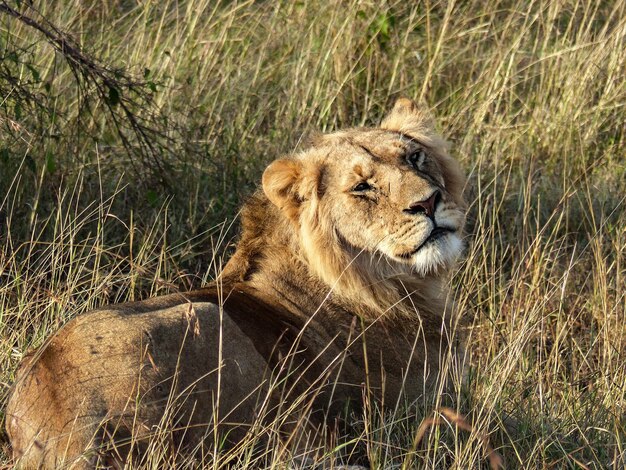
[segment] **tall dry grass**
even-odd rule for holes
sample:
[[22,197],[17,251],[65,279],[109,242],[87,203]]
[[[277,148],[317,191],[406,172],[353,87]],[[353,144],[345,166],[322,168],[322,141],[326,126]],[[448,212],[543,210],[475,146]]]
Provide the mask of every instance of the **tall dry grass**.
[[[131,111],[146,124],[154,148],[147,154],[119,111],[115,92],[99,93],[98,83],[81,80],[38,30],[0,11],[0,72],[11,78],[0,85],[0,364],[3,402],[21,356],[71,317],[102,304],[191,288],[213,278],[230,249],[231,223],[244,196],[254,188],[265,164],[297,147],[305,132],[376,123],[396,96],[408,96],[430,103],[441,129],[469,174],[470,225],[466,260],[453,276],[458,308],[470,325],[466,359],[467,375],[451,403],[473,421],[474,432],[467,433],[452,424],[440,424],[417,445],[413,440],[426,409],[380,414],[373,405],[362,419],[358,434],[375,468],[476,468],[486,465],[482,439],[487,435],[511,468],[621,468],[625,467],[625,385],[626,167],[624,131],[626,95],[626,4],[622,1],[483,1],[369,2],[365,0],[276,2],[76,0],[2,3],[69,33],[83,49],[101,61],[137,76],[148,97]],[[251,446],[240,449],[237,466],[249,466],[256,457]],[[170,458],[156,447],[145,467],[157,468]],[[283,469],[289,459],[280,453],[266,457],[265,465]]]

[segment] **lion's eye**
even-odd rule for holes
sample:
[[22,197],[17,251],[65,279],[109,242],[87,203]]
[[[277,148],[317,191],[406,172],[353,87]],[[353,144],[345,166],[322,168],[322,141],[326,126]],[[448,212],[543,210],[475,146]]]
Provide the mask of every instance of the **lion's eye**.
[[353,192],[363,192],[372,189],[372,186],[366,182],[362,182],[360,183],[359,183],[354,187],[352,189]]
[[426,157],[426,155],[424,151],[420,149],[408,155],[407,158],[408,163],[414,168],[419,170],[422,166]]

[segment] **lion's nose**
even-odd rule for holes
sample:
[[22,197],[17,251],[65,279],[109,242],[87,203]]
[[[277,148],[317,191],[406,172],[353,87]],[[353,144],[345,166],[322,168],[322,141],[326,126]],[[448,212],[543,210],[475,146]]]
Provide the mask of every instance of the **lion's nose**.
[[441,199],[441,195],[440,191],[436,190],[429,198],[423,201],[413,203],[408,208],[403,211],[407,213],[414,214],[423,213],[430,218],[434,218],[435,210]]

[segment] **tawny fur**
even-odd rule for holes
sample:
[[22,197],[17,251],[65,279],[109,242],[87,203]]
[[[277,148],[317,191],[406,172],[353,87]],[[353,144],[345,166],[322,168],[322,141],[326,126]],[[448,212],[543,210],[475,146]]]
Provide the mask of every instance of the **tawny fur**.
[[[109,307],[75,318],[21,363],[7,407],[6,424],[15,457],[24,468],[55,467],[93,468],[97,463],[119,467],[130,458],[140,462],[157,429],[169,429],[170,444],[181,453],[215,443],[214,428],[234,446],[253,423],[273,421],[288,435],[303,418],[313,429],[337,417],[347,402],[361,403],[364,383],[376,399],[395,404],[398,399],[415,400],[431,387],[439,377],[440,358],[453,344],[446,274],[461,253],[465,208],[462,192],[465,180],[457,163],[449,156],[447,145],[434,131],[431,118],[408,100],[400,100],[379,128],[350,129],[318,137],[307,150],[273,162],[263,174],[263,189],[252,196],[242,210],[242,234],[236,251],[217,282],[202,290]],[[436,201],[436,210],[430,215],[424,201]],[[434,236],[436,227],[447,229],[439,238]],[[359,183],[367,183],[368,190],[356,190]]]

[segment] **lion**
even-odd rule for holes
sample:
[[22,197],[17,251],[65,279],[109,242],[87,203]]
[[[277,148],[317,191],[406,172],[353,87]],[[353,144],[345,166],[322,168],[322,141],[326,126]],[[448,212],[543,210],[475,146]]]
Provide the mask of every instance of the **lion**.
[[315,137],[307,148],[271,163],[262,174],[262,187],[243,205],[240,236],[236,250],[215,282],[200,290],[109,306],[75,317],[20,364],[6,409],[6,427],[15,460],[22,468],[119,468],[145,458],[154,435],[167,428],[167,443],[178,453],[196,454],[203,446],[235,446],[262,423],[278,423],[278,433],[289,440],[297,430],[316,430],[338,421],[349,403],[358,407],[364,394],[385,404],[416,400],[438,382],[444,353],[462,348],[462,338],[451,336],[455,317],[448,301],[447,274],[462,254],[466,204],[463,197],[465,178],[459,164],[449,155],[447,143],[435,132],[431,116],[409,99],[400,99],[378,127],[349,129]]

